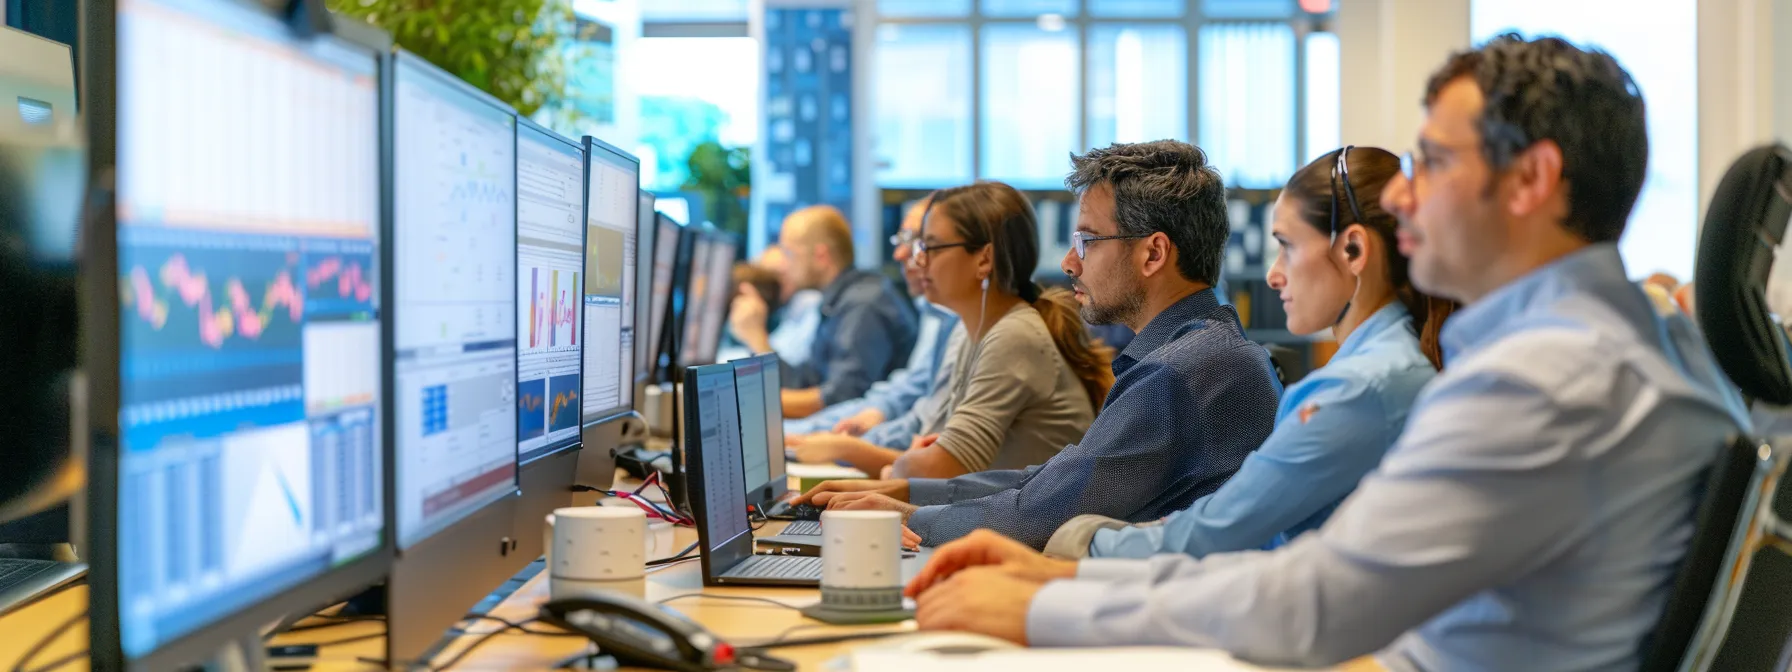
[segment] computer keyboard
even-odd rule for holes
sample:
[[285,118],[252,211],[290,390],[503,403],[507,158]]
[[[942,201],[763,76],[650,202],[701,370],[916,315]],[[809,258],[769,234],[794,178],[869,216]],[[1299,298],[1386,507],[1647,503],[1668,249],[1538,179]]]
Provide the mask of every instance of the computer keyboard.
[[791,520],[800,521],[819,521],[821,514],[825,509],[809,504],[800,504],[790,507],[781,513],[779,517]]
[[789,523],[780,534],[789,535],[803,535],[818,536],[823,532],[819,521],[800,520]]
[[747,558],[728,571],[725,576],[732,578],[773,579],[819,579],[822,571],[821,557],[753,555]]

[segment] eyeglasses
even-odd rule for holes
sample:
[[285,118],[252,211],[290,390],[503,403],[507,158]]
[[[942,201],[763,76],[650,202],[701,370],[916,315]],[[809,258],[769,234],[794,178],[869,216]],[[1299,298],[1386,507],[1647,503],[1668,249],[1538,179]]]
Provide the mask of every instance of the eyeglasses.
[[889,237],[889,243],[893,249],[911,245],[920,238],[920,234],[914,231],[903,230]]
[[929,254],[937,251],[954,248],[964,248],[968,250],[980,248],[982,246],[966,242],[950,243],[929,243],[921,239],[914,239],[911,244],[913,262],[920,266],[925,266],[928,261]]
[[1070,239],[1072,249],[1079,260],[1086,258],[1087,243],[1108,240],[1129,240],[1147,238],[1151,234],[1139,235],[1122,235],[1104,236],[1092,235],[1083,231],[1072,231]]
[[[1365,219],[1360,208],[1353,188],[1349,181],[1348,162],[1348,153],[1355,147],[1351,145],[1341,149],[1331,174],[1332,209],[1331,216],[1331,239],[1334,243],[1340,231],[1339,222],[1340,199],[1339,194],[1340,176],[1349,207],[1357,223],[1364,223]],[[1407,163],[1403,160],[1403,169]]]

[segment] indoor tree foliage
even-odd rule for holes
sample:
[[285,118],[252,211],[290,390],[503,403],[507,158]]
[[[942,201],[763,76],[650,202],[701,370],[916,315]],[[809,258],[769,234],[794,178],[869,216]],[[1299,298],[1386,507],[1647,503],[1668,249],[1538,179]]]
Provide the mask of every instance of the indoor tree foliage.
[[567,82],[565,55],[558,45],[574,24],[570,0],[327,0],[328,7],[339,14],[361,18],[391,33],[397,44],[509,104],[522,116],[529,116],[558,97]]
[[727,148],[712,140],[701,143],[694,147],[687,161],[690,176],[683,188],[701,194],[705,203],[705,218],[692,218],[697,222],[706,219],[722,230],[733,233],[744,239],[747,233],[748,214],[743,200],[749,195],[751,182],[750,151],[747,147]]

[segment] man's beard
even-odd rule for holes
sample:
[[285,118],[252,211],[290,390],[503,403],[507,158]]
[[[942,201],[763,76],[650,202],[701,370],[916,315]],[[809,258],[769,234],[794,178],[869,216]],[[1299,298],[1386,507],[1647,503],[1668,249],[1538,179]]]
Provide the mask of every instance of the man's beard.
[[1134,318],[1144,309],[1145,299],[1142,283],[1136,276],[1127,277],[1118,272],[1109,274],[1117,277],[1104,278],[1102,285],[1110,290],[1115,300],[1105,303],[1098,300],[1096,294],[1084,283],[1079,280],[1078,284],[1089,302],[1080,308],[1079,313],[1086,323],[1097,325],[1116,324],[1130,325]]

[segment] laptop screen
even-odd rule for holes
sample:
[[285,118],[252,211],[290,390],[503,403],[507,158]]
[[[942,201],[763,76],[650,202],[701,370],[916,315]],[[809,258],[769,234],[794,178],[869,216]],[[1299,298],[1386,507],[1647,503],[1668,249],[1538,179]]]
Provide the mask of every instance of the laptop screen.
[[695,427],[687,427],[687,453],[687,458],[698,473],[695,496],[704,543],[703,553],[711,559],[705,566],[724,571],[740,559],[726,550],[739,538],[747,537],[741,557],[751,554],[750,525],[746,511],[741,442],[741,429],[733,367],[727,364],[691,367],[687,374],[686,386],[693,384],[688,375],[695,374]]
[[740,447],[742,458],[746,503],[757,505],[762,490],[770,480],[767,444],[766,392],[763,383],[765,362],[757,357],[733,361],[741,431]]
[[781,383],[779,363],[776,354],[766,354],[755,358],[765,360],[762,380],[765,397],[765,414],[769,483],[771,491],[768,501],[779,499],[787,490],[786,463],[781,396]]

